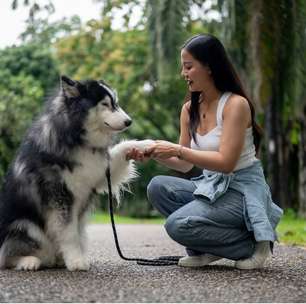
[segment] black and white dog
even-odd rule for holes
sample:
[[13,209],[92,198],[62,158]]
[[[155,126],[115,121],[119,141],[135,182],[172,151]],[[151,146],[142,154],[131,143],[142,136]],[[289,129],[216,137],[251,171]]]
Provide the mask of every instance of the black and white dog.
[[0,268],[15,268],[21,270],[36,270],[42,267],[66,266],[70,270],[89,270],[89,264],[86,258],[86,235],[84,227],[95,194],[107,191],[107,184],[105,173],[109,160],[114,192],[119,193],[120,189],[136,175],[132,161],[127,161],[125,157],[127,151],[133,147],[143,150],[153,141],[125,141],[111,147],[113,135],[126,129],[132,122],[130,117],[119,107],[115,92],[102,81],[89,80],[77,82],[62,75],[60,89],[57,97],[47,102],[44,111],[29,129],[13,162],[6,176],[0,198]]

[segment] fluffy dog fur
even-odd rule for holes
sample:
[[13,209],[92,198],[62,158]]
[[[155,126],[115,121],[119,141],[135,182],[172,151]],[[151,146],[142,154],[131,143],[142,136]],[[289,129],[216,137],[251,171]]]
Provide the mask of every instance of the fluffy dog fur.
[[107,184],[105,173],[109,158],[114,192],[119,193],[122,186],[135,176],[135,170],[132,161],[126,161],[125,154],[132,147],[145,148],[151,141],[125,141],[111,147],[113,135],[126,129],[132,122],[129,116],[119,107],[115,92],[102,81],[89,80],[78,82],[62,76],[60,89],[58,95],[47,103],[43,112],[28,131],[15,158],[6,176],[0,198],[0,268],[15,268],[21,270],[36,270],[42,267],[66,266],[70,270],[89,270],[89,264],[86,258],[86,237],[84,226],[95,194],[107,191]]

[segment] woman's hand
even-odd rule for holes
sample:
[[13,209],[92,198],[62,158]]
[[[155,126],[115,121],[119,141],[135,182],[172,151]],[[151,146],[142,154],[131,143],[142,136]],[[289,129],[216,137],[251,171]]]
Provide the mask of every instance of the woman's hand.
[[145,162],[152,158],[150,153],[148,153],[148,149],[149,149],[153,146],[151,145],[149,148],[143,151],[139,150],[141,149],[133,148],[126,153],[126,160],[130,160],[132,159],[136,161]]
[[147,161],[150,159],[160,159],[160,160],[169,158],[180,155],[179,154],[179,152],[181,148],[181,145],[176,144],[166,141],[161,140],[157,140],[154,144],[149,146],[145,151],[142,151],[136,148],[133,148],[127,152],[126,157],[127,160],[133,159],[134,160],[142,162]]
[[180,155],[179,154],[179,152],[181,148],[181,145],[176,144],[166,141],[161,140],[157,140],[156,142],[155,140],[155,145],[152,146],[147,149],[146,154],[150,156],[151,158],[156,159],[165,159]]
[[145,159],[146,158],[147,161],[148,157],[145,157],[144,153],[145,155],[145,153],[136,148],[133,148],[127,152],[126,155],[126,160],[129,160],[134,159],[132,160],[143,162]]

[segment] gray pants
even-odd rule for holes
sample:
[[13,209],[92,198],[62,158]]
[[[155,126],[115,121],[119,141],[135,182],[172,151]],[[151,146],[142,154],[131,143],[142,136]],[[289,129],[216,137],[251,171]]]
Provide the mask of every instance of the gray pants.
[[196,188],[192,181],[180,178],[169,176],[155,176],[148,185],[147,191],[148,199],[156,209],[166,217],[165,229],[171,238],[180,244],[186,247],[189,255],[208,253],[218,256],[234,260],[250,257],[254,253],[255,240],[252,232],[248,231],[245,224],[243,212],[244,208],[243,201],[243,197],[240,192],[230,189],[216,201],[212,204],[204,200],[198,200],[193,197],[193,193]]

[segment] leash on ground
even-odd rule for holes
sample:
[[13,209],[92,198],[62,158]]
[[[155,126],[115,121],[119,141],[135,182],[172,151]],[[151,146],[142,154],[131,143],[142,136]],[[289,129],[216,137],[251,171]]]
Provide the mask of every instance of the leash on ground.
[[113,202],[113,196],[112,192],[111,181],[110,167],[109,164],[106,170],[106,174],[108,186],[109,211],[110,215],[112,228],[115,242],[117,251],[119,255],[123,260],[132,261],[136,261],[138,265],[155,266],[163,266],[178,265],[178,260],[182,257],[180,256],[162,256],[158,258],[153,259],[135,258],[128,258],[123,255],[119,245],[118,237],[117,233],[114,219]]

